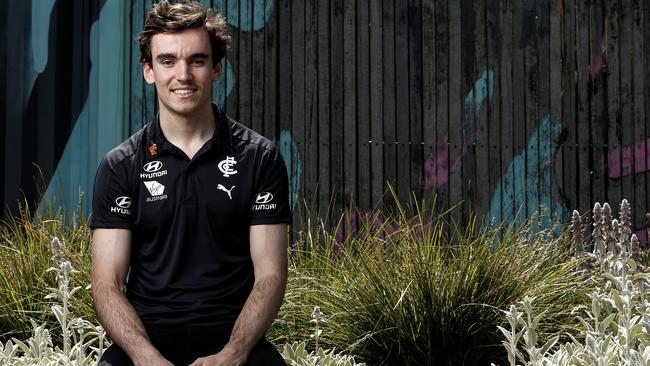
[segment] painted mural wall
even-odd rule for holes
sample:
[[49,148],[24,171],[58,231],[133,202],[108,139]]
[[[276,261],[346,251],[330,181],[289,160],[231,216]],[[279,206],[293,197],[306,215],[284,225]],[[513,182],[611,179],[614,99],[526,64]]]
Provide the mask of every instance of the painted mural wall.
[[[461,204],[453,215],[459,220],[474,212],[487,223],[543,215],[556,222],[566,221],[572,208],[585,212],[598,200],[618,204],[623,197],[633,202],[636,230],[645,241],[650,143],[646,110],[650,96],[648,52],[644,44],[650,35],[650,6],[641,0],[502,0],[498,1],[386,0],[203,0],[226,14],[233,36],[233,47],[224,62],[225,74],[213,87],[213,98],[229,115],[276,141],[288,167],[292,207],[310,206],[340,212],[353,205],[363,214],[391,200],[386,194],[390,183],[401,200],[435,197],[440,208]],[[0,153],[3,176],[0,189],[9,212],[17,212],[17,200],[24,196],[33,210],[54,206],[77,207],[81,193],[85,198],[82,209],[86,215],[96,167],[104,153],[156,116],[155,93],[142,79],[136,40],[151,0],[5,0],[0,8],[0,27],[5,38],[0,47],[0,112],[5,115]]]

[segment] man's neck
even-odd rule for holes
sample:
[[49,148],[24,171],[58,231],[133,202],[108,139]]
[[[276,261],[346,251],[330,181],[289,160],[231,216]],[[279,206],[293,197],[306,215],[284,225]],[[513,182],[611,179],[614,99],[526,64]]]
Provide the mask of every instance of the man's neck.
[[195,113],[190,116],[184,116],[173,113],[161,107],[159,116],[161,130],[168,141],[183,151],[191,159],[198,151],[215,133],[215,127],[214,116],[211,104],[208,104],[206,108]]

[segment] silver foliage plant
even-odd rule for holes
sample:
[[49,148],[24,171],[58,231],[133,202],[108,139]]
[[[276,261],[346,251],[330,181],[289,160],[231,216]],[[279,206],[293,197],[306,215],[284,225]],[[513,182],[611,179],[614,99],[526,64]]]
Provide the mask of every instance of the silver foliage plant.
[[78,366],[95,365],[108,344],[105,332],[101,326],[93,324],[72,314],[69,308],[71,297],[81,289],[81,287],[70,288],[70,276],[78,272],[69,262],[62,259],[61,248],[61,242],[55,237],[51,244],[54,266],[48,269],[48,272],[55,272],[57,288],[47,288],[50,292],[45,298],[54,302],[50,308],[55,316],[60,327],[62,339],[62,348],[54,345],[50,333],[45,324],[39,325],[31,319],[34,335],[24,342],[14,338],[4,344],[0,343],[0,365],[16,366],[31,365],[74,365]]
[[569,335],[571,342],[558,345],[559,334],[542,345],[538,345],[536,329],[544,314],[533,315],[532,308],[533,298],[526,298],[519,304],[524,310],[522,314],[514,304],[505,312],[510,328],[499,327],[506,340],[502,342],[508,353],[508,361],[510,366],[519,365],[549,366],[562,365],[650,365],[650,272],[635,261],[639,253],[639,239],[632,233],[630,204],[623,199],[618,219],[613,219],[609,204],[595,204],[592,211],[593,227],[589,240],[585,240],[586,223],[577,211],[573,212],[571,232],[573,239],[575,257],[582,259],[582,265],[574,275],[589,275],[599,286],[589,296],[588,303],[575,309],[574,313],[582,324],[584,333],[580,340]]
[[311,323],[315,324],[315,330],[311,337],[315,339],[315,351],[309,352],[306,348],[306,342],[296,342],[285,345],[282,354],[286,362],[290,366],[365,366],[365,363],[356,363],[353,356],[338,353],[334,350],[325,351],[319,347],[319,338],[322,332],[319,324],[327,321],[319,306],[315,306],[312,315]]

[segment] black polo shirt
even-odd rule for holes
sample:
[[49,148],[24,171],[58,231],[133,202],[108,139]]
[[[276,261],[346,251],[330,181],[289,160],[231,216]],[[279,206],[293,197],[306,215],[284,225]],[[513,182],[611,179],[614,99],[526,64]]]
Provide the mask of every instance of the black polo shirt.
[[127,296],[145,325],[228,325],[234,323],[253,286],[254,276],[249,245],[249,228],[253,224],[291,223],[286,167],[274,144],[257,133],[230,119],[214,105],[216,129],[214,136],[191,158],[164,138],[158,118],[107,154],[100,164],[95,179],[90,228],[123,228],[132,230],[132,244]]

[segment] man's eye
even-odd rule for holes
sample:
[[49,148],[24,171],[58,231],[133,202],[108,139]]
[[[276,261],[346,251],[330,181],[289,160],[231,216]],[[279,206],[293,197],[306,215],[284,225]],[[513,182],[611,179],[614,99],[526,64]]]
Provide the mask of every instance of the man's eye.
[[197,60],[193,60],[192,59],[191,64],[195,65],[200,66],[204,64],[204,60],[196,59]]
[[164,66],[172,66],[173,64],[172,60],[161,60],[160,64],[161,63]]

